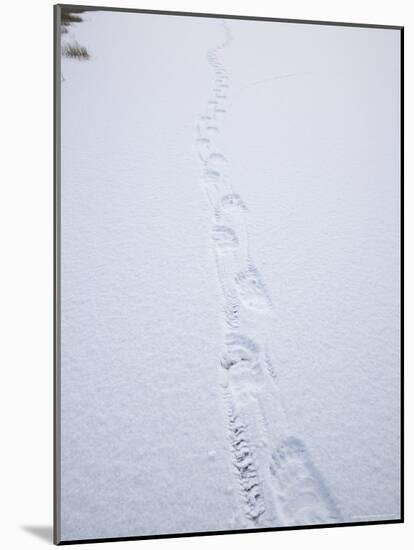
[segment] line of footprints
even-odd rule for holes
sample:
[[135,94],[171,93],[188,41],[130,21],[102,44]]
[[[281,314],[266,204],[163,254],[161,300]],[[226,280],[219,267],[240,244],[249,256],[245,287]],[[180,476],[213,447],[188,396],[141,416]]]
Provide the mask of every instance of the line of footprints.
[[[234,476],[238,485],[240,516],[236,520],[247,526],[271,526],[320,524],[340,521],[341,517],[338,507],[313,463],[302,441],[291,435],[279,392],[276,371],[267,352],[266,333],[260,335],[260,326],[271,321],[274,307],[258,270],[250,257],[246,217],[248,209],[241,196],[233,190],[228,177],[228,161],[220,145],[222,122],[227,113],[230,88],[230,77],[219,57],[220,52],[232,43],[232,31],[224,21],[225,40],[207,52],[207,60],[214,73],[214,86],[204,114],[199,118],[195,144],[202,168],[201,183],[211,207],[213,217],[211,240],[216,260],[218,281],[222,292],[222,315],[224,330],[224,350],[221,360],[220,377],[228,419],[228,429]],[[259,332],[254,338],[248,337],[250,322],[247,327],[245,318],[255,321]]]

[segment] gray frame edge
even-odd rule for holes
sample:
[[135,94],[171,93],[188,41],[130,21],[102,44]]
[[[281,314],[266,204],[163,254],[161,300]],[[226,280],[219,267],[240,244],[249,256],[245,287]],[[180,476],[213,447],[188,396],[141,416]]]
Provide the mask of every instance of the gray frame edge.
[[210,18],[231,19],[254,21],[261,21],[305,24],[329,26],[339,26],[380,29],[401,30],[405,27],[398,25],[373,24],[363,23],[343,22],[284,18],[280,18],[227,14],[215,13],[193,12],[188,12],[164,10],[158,10],[134,8],[128,8],[109,6],[92,6],[80,4],[63,4],[55,4],[64,9],[76,11],[76,9],[81,9],[85,11],[107,11],[159,15],[182,16]]
[[54,342],[53,357],[54,369],[53,381],[54,393],[53,400],[54,416],[53,423],[54,439],[53,446],[54,450],[53,465],[53,541],[57,546],[61,541],[61,432],[60,428],[61,410],[61,300],[61,214],[61,77],[61,48],[60,31],[61,9],[60,5],[54,5],[53,10],[53,55],[54,61],[53,84],[53,130],[54,146],[53,185],[53,214],[54,222],[53,239],[54,257],[53,261],[54,267],[53,309],[54,323]]

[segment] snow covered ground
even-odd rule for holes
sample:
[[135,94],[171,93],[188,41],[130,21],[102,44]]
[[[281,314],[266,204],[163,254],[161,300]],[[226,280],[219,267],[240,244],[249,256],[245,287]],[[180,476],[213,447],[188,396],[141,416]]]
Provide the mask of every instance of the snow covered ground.
[[89,60],[62,59],[62,282],[61,539],[67,540],[392,519],[400,517],[399,468],[400,367],[399,298],[399,31],[96,11],[81,14],[83,21],[69,26],[62,43],[77,42],[88,49]]

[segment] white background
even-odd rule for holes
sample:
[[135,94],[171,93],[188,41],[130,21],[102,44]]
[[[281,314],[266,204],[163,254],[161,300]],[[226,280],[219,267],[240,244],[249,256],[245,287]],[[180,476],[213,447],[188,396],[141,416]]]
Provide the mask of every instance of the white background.
[[[49,532],[52,524],[52,195],[53,188],[52,177],[52,98],[52,2],[48,0],[21,0],[4,4],[2,14],[3,28],[0,34],[2,59],[1,114],[2,145],[0,215],[2,252],[0,298],[2,344],[0,348],[1,384],[1,455],[0,500],[1,546],[8,549],[27,549],[50,544]],[[413,87],[412,64],[413,39],[410,35],[413,22],[409,1],[339,0],[292,0],[288,2],[208,0],[122,1],[102,4],[138,8],[209,12],[293,18],[403,25],[406,30],[406,152],[408,169],[410,155]],[[410,437],[406,439],[406,524],[212,537],[122,543],[114,543],[105,547],[131,547],[168,549],[234,547],[260,544],[262,548],[282,547],[288,549],[305,548],[360,548],[366,546],[407,548],[414,531],[410,519],[412,508],[411,489],[413,453]],[[406,325],[406,395],[410,397],[412,347],[410,343],[410,323]],[[410,280],[413,261],[407,248],[406,265],[406,281]],[[411,204],[410,173],[406,171],[406,205]],[[413,217],[407,214],[406,238],[409,243],[413,227]],[[406,422],[409,427],[414,407],[407,398]],[[409,312],[413,293],[407,284],[406,307]]]

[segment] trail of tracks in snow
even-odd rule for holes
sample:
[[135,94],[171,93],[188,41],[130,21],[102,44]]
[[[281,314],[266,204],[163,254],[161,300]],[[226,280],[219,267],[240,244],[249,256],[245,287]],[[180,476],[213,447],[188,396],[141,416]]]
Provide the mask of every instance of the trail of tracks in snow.
[[230,75],[219,58],[219,52],[232,42],[232,31],[224,21],[225,41],[207,51],[207,59],[214,72],[214,85],[204,113],[199,117],[195,145],[202,166],[201,181],[211,208],[212,215],[211,242],[216,260],[217,275],[222,294],[223,352],[220,361],[220,380],[228,421],[229,442],[234,475],[238,485],[240,513],[246,526],[269,526],[317,524],[340,521],[339,511],[319,473],[313,464],[303,442],[291,434],[279,390],[276,370],[267,351],[274,311],[274,307],[261,276],[250,254],[246,216],[249,210],[242,198],[233,188],[228,179],[228,160],[220,145],[221,123],[229,107]]

